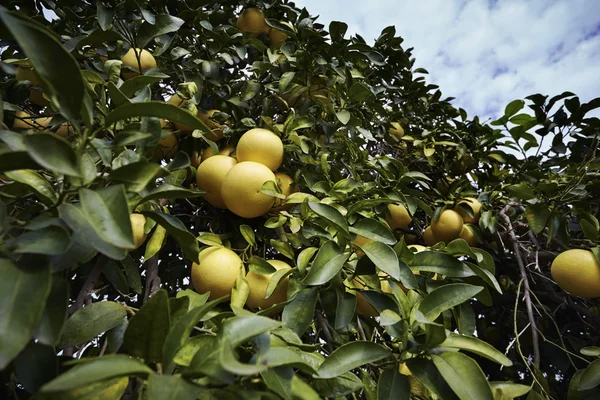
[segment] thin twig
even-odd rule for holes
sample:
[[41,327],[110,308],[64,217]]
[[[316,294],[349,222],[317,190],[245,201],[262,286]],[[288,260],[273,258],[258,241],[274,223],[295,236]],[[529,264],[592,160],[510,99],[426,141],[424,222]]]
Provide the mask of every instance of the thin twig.
[[359,317],[357,317],[357,325],[358,329],[361,339],[366,341],[367,339],[361,323]]
[[323,334],[325,338],[325,347],[330,355],[333,351],[333,344],[334,340],[328,327],[325,319],[323,315],[320,311],[316,311],[316,321]]
[[105,255],[99,255],[92,269],[88,275],[77,296],[75,302],[70,309],[70,314],[72,314],[83,307],[85,301],[92,293],[97,281],[99,278],[106,260]]
[[160,289],[160,279],[158,275],[158,256],[154,256],[148,260],[146,264],[146,282],[144,296],[144,303],[148,300],[150,296]]
[[515,254],[523,282],[524,291],[523,296],[525,302],[528,318],[531,325],[531,331],[533,348],[534,364],[539,369],[540,361],[540,355],[538,331],[533,312],[533,309],[530,294],[531,291],[527,274],[520,250],[519,243],[514,232],[510,217],[506,214],[511,206],[511,204],[509,204],[500,211],[499,216],[505,220],[507,227],[510,241],[512,245],[513,251]]

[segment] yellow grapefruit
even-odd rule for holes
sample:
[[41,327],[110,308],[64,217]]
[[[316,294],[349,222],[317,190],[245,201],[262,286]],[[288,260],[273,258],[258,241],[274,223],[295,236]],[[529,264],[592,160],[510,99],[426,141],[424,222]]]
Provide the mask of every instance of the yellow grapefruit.
[[551,275],[558,285],[560,287],[573,295],[586,298],[593,298],[600,297],[600,265],[592,252],[588,250],[578,249],[570,249],[559,254],[552,263],[551,270]]
[[392,230],[400,228],[407,228],[412,221],[412,219],[404,205],[388,204],[387,208],[389,215],[386,212],[386,221]]
[[[266,275],[252,272],[248,272],[246,279],[249,285],[250,289],[246,304],[249,308],[254,309],[258,308],[262,309],[266,309],[283,302],[287,301],[288,277],[283,279],[269,298],[265,299],[267,287],[273,276],[273,274]],[[277,260],[268,260],[267,262],[278,270],[283,269],[291,269],[291,267],[285,262]]]
[[[269,168],[262,164],[251,161],[243,161],[232,167],[224,178],[221,190],[221,194],[224,202],[228,209],[237,215],[246,218],[254,218],[262,215],[269,211],[273,204],[274,198],[259,191],[267,181],[275,181],[275,176]],[[217,156],[208,159],[201,167],[206,163]]]
[[[148,51],[143,49],[135,48],[137,49],[130,48],[128,52],[123,56],[121,60],[123,64],[121,65],[133,68],[136,71],[129,71],[123,70],[122,74],[125,80],[135,77],[149,69],[156,68],[157,64],[155,59],[153,55]],[[139,55],[139,64],[138,61],[138,57]]]
[[262,33],[268,33],[269,27],[266,23],[265,18],[263,13],[260,9],[253,7],[244,10],[237,20],[237,27],[240,31],[245,32],[251,33],[251,37],[256,37]]
[[286,33],[276,29],[272,27],[268,34],[268,36],[270,40],[270,47],[273,48],[280,48],[285,42],[289,36]]
[[[176,93],[167,101],[168,104],[172,104],[181,108],[193,115],[197,115],[197,108],[195,104],[188,100],[181,99]],[[189,132],[193,131],[193,128],[185,124],[178,122],[172,122],[176,129],[185,132]]]
[[[22,81],[26,80],[30,82],[33,87],[39,87],[41,82],[39,77],[36,72],[32,69],[27,68],[19,66],[16,72],[16,79]],[[49,102],[43,95],[42,91],[38,88],[31,88],[29,96],[30,100],[35,104],[42,106],[48,106]]]
[[206,160],[205,162],[201,163],[196,172],[196,181],[198,189],[206,192],[204,198],[212,205],[219,208],[226,208],[221,192],[222,186],[226,175],[237,162],[234,158],[222,155],[217,155]]
[[239,256],[231,250],[227,248],[214,246],[203,250],[199,255],[198,263],[192,263],[191,280],[196,292],[203,293],[210,292],[209,299],[215,299],[231,294],[231,290],[235,285],[239,275],[244,273],[243,263]]
[[450,210],[444,210],[439,217],[438,220],[431,223],[431,230],[437,240],[445,242],[446,244],[459,237],[463,227],[463,219],[456,211]]
[[460,234],[459,237],[460,238],[466,241],[469,246],[473,247],[477,245],[477,241],[475,236],[471,228],[466,224],[464,224]]
[[[216,121],[211,119],[214,114],[221,111],[215,109],[211,109],[205,113],[199,111],[197,117],[204,122],[207,127],[211,129],[212,132],[209,134],[205,134],[206,138],[212,141],[216,141],[220,140],[223,136],[223,125]],[[228,122],[225,123],[228,124]]]
[[459,213],[463,219],[464,223],[473,223],[473,224],[477,223],[480,217],[482,204],[475,198],[469,197],[460,201],[457,205],[464,204],[470,206],[473,211],[474,215],[472,218],[466,211],[461,208],[457,206],[454,210]]
[[243,134],[238,143],[236,151],[237,157],[240,162],[247,161],[253,161],[265,165],[273,171],[280,167],[283,161],[284,148],[281,139],[275,134],[268,130],[260,128],[254,128]]
[[[214,152],[211,147],[207,147],[202,153],[201,158],[201,162],[203,162],[207,159],[215,155]],[[235,150],[236,149],[231,146],[226,146],[220,150],[218,154],[221,155],[230,156]]]
[[154,150],[153,154],[153,158],[158,161],[165,159],[169,159],[174,157],[177,152],[179,148],[179,141],[177,135],[176,136],[173,132],[164,138],[159,140],[157,146]]
[[424,232],[423,235],[424,242],[429,246],[433,246],[439,242],[433,233],[431,227],[427,227]]

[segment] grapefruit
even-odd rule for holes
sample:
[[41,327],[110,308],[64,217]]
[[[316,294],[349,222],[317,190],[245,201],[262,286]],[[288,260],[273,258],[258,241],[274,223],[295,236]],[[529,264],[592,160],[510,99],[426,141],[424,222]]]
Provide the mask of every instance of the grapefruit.
[[[123,70],[122,73],[124,79],[127,80],[139,75],[149,69],[156,68],[157,64],[155,59],[153,55],[148,51],[143,49],[135,48],[137,49],[130,48],[126,54],[121,58],[122,65],[133,68],[136,71],[131,71]],[[138,61],[138,56],[139,58],[139,64]]]
[[135,248],[128,250],[130,251],[134,250],[140,247],[145,241],[147,236],[144,230],[144,227],[146,222],[146,218],[143,214],[133,213],[129,215],[135,244]]
[[473,211],[474,215],[472,218],[466,211],[461,208],[457,206],[455,209],[456,212],[460,214],[463,219],[464,223],[471,223],[476,224],[479,220],[481,213],[481,209],[482,205],[477,199],[472,197],[468,197],[460,201],[457,205],[464,204],[470,206]]
[[[246,218],[254,218],[262,215],[269,211],[273,204],[274,198],[259,191],[267,181],[275,181],[275,176],[269,168],[262,164],[251,161],[242,161],[232,167],[224,178],[221,189],[221,193],[224,203],[228,209],[237,215]],[[206,161],[203,165],[218,156],[213,156]]]
[[191,278],[193,286],[197,292],[202,293],[210,292],[209,298],[211,300],[225,296],[230,295],[239,275],[244,273],[243,263],[240,257],[234,252],[227,248],[214,246],[206,249],[200,252],[198,262],[192,264]]
[[265,18],[263,13],[260,9],[253,7],[244,10],[237,20],[237,28],[241,31],[250,33],[252,37],[256,37],[262,33],[266,33],[269,31],[269,27],[266,23]]
[[[287,301],[288,277],[283,279],[269,298],[265,299],[267,287],[272,278],[274,273],[268,275],[255,273],[251,271],[245,276],[250,288],[250,291],[246,303],[249,308],[254,309],[258,308],[262,309],[266,309],[283,302]],[[278,270],[283,269],[291,269],[291,267],[285,262],[277,260],[268,260],[266,261]]]
[[412,219],[404,205],[388,204],[387,208],[389,215],[386,212],[386,221],[392,230],[392,231],[399,228],[407,228],[412,221]]
[[434,236],[437,240],[445,242],[446,244],[459,237],[463,227],[463,219],[456,211],[450,210],[444,210],[436,221],[431,222],[431,229]]
[[222,155],[218,155],[208,159],[202,163],[201,163],[196,172],[196,181],[198,189],[206,192],[204,198],[212,205],[219,208],[226,208],[223,198],[221,194],[223,182],[227,174],[237,162],[234,158]]
[[258,128],[254,128],[243,134],[238,143],[236,151],[237,157],[239,162],[248,161],[253,161],[265,165],[273,171],[280,167],[283,161],[284,148],[281,139],[274,133],[266,129]]
[[586,298],[595,298],[600,297],[600,264],[592,252],[588,250],[578,249],[570,249],[559,254],[552,263],[551,268],[551,275],[558,285],[560,287],[573,295]]

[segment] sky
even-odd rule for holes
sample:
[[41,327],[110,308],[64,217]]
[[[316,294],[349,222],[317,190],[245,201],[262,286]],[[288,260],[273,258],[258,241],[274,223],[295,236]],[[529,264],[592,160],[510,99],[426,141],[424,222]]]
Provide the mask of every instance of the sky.
[[383,29],[390,25],[396,26],[396,34],[404,38],[403,48],[414,47],[415,66],[429,70],[428,82],[439,85],[444,97],[455,97],[453,105],[466,109],[470,117],[499,118],[508,102],[536,93],[553,96],[569,90],[579,96],[582,103],[600,96],[600,0],[360,0],[296,0],[296,6],[304,7],[327,28],[332,20],[348,23],[348,34],[358,33],[371,45]]

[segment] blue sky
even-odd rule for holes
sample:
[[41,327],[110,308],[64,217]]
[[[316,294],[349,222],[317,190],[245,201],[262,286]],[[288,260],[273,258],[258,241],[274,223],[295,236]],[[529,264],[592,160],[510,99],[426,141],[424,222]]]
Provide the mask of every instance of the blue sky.
[[429,70],[428,82],[439,85],[444,95],[455,97],[454,105],[465,108],[471,116],[496,118],[502,114],[505,105],[511,101],[535,93],[554,95],[568,90],[577,94],[583,103],[600,96],[600,0],[372,0],[368,1],[346,0],[297,0],[296,5],[306,7],[312,16],[320,15],[318,21],[327,27],[332,19],[349,24],[349,34],[358,33],[371,44],[385,26],[395,25],[397,34],[405,39],[404,48],[415,47],[416,66]]

